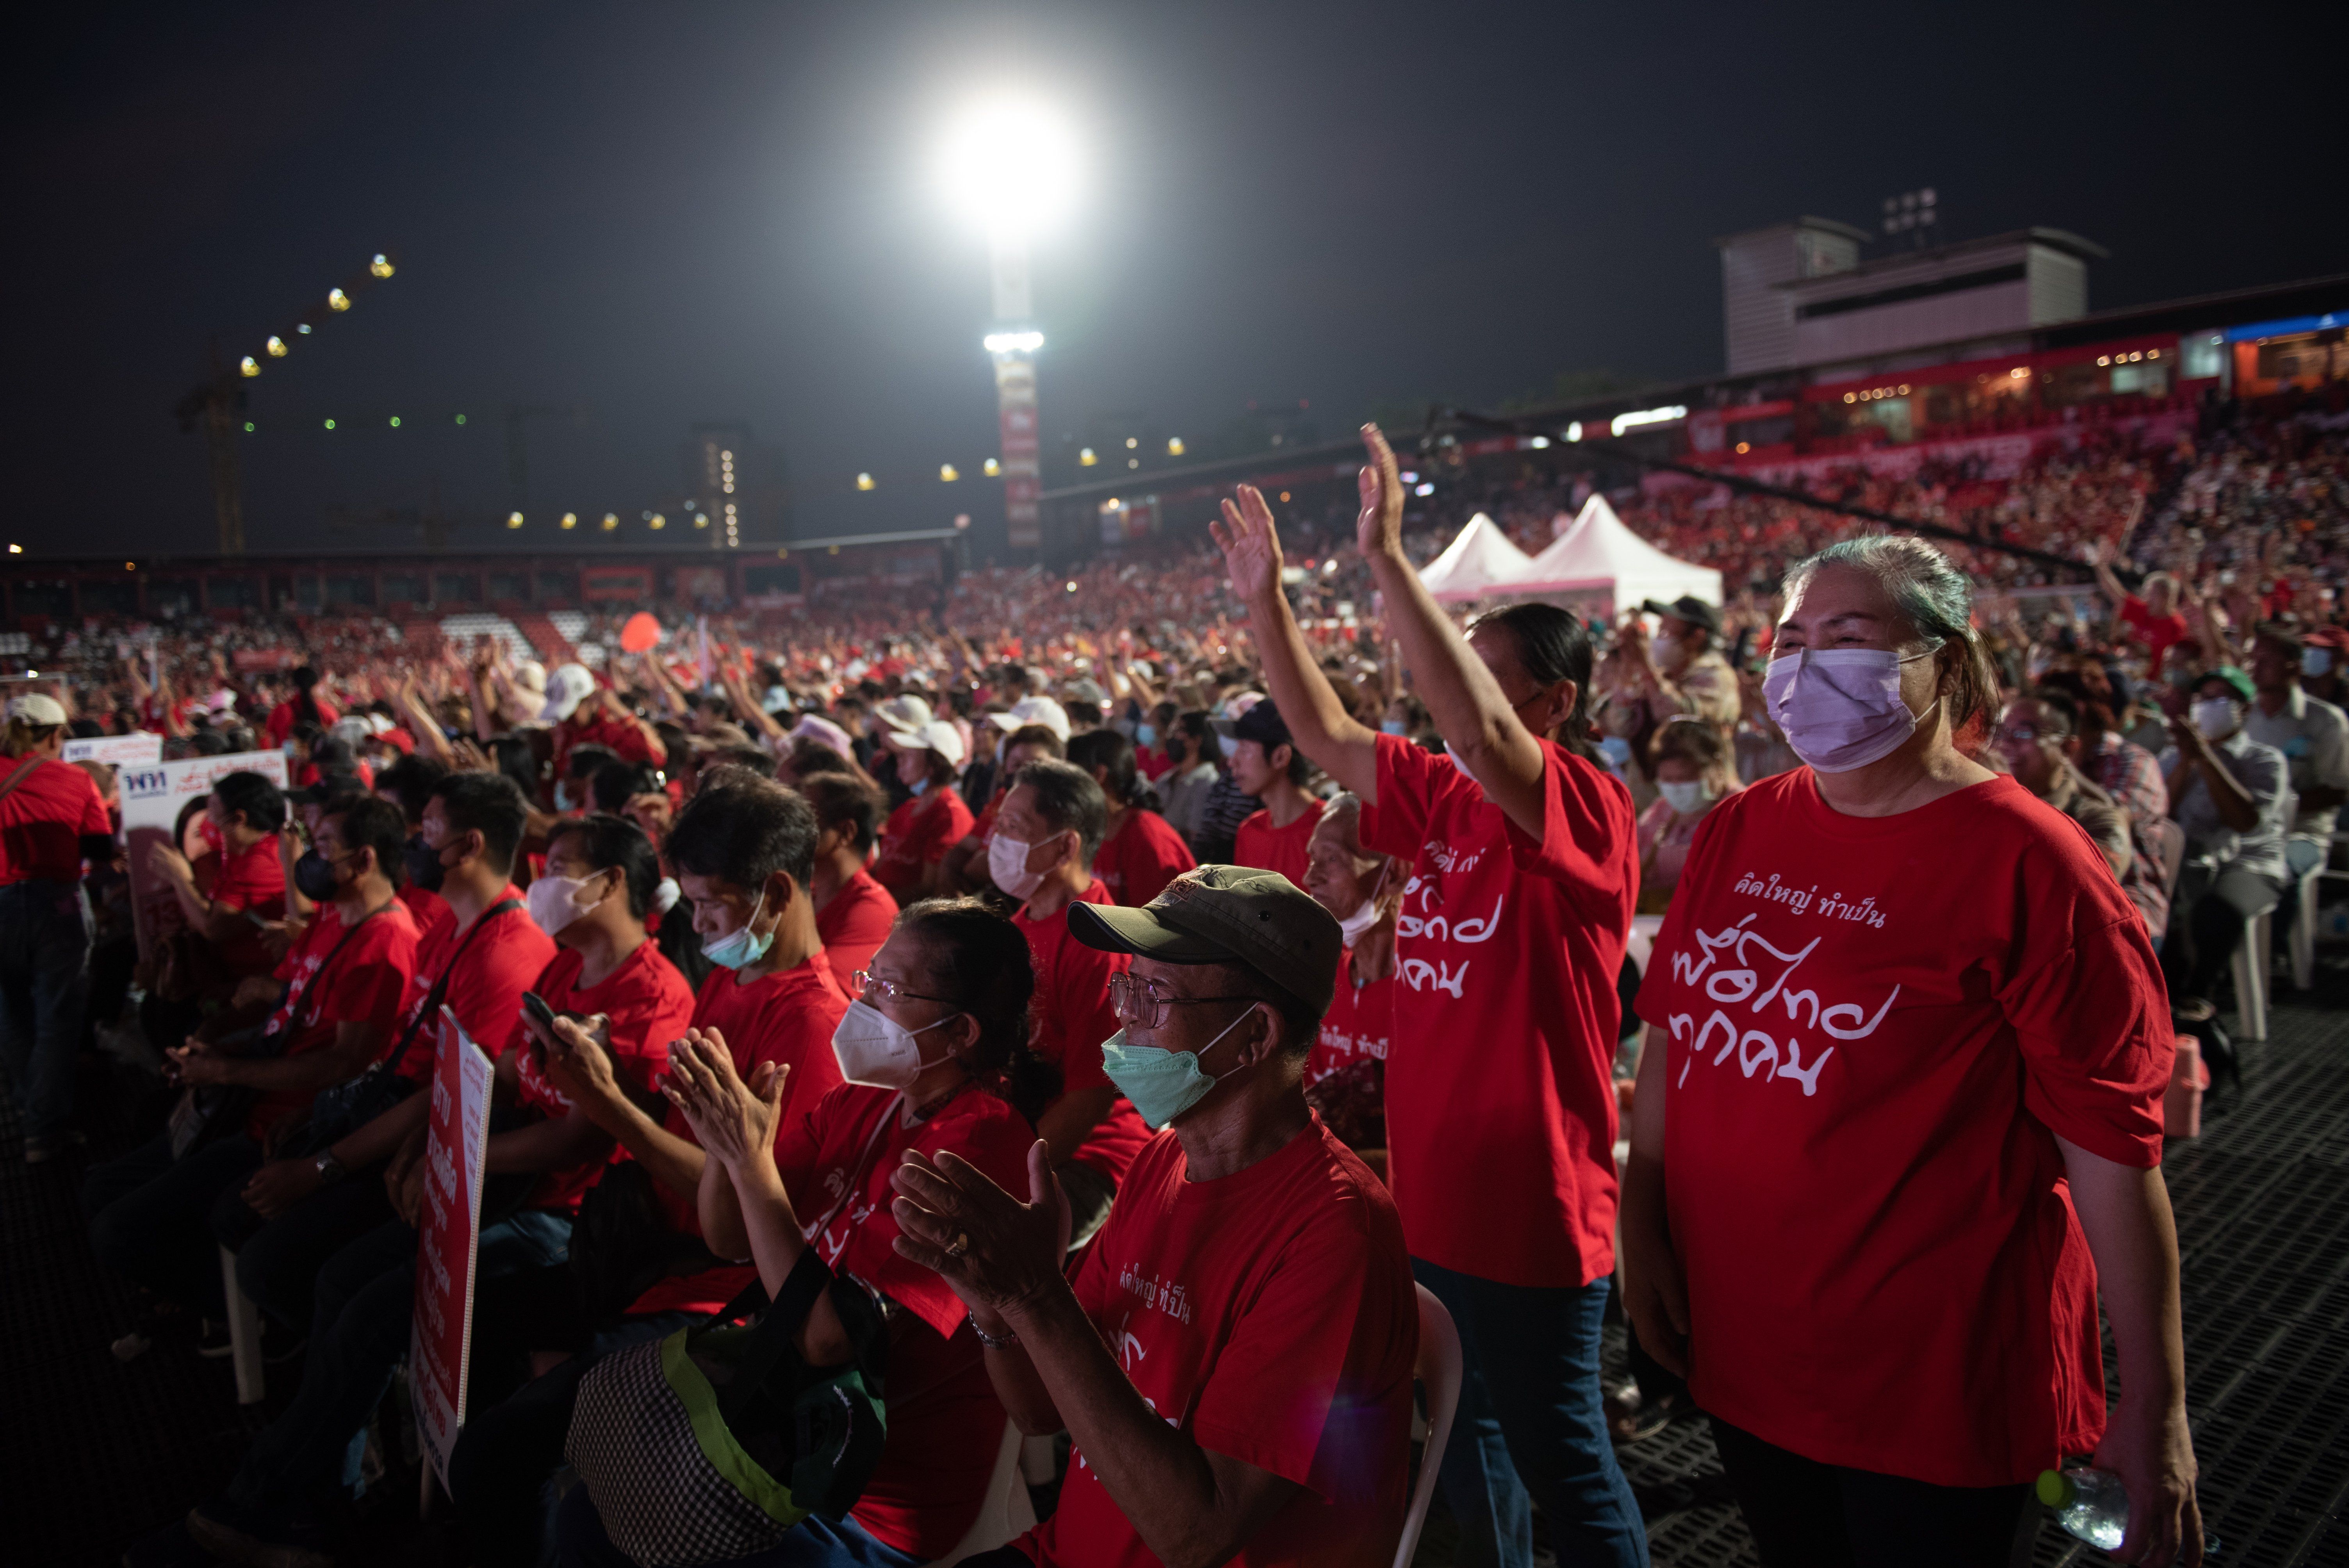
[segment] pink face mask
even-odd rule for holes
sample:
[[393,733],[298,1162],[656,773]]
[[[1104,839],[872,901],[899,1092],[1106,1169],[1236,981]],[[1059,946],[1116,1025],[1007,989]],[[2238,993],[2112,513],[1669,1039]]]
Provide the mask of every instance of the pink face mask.
[[1900,665],[1930,655],[1931,650],[1904,658],[1889,651],[1868,648],[1793,652],[1773,660],[1764,671],[1764,694],[1767,709],[1796,755],[1819,773],[1841,773],[1863,768],[1891,754],[1911,737],[1919,722],[1900,696]]

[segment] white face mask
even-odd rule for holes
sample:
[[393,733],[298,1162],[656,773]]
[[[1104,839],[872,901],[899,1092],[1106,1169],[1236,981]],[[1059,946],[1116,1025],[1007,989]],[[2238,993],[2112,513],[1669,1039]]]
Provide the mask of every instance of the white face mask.
[[1006,894],[1023,903],[1040,886],[1045,873],[1026,870],[1029,854],[1034,846],[1010,838],[999,829],[990,836],[988,846],[988,869],[991,882]]
[[1890,651],[1869,649],[1834,649],[1819,651],[1804,650],[1772,660],[1763,680],[1765,704],[1791,749],[1817,773],[1841,773],[1863,768],[1889,755],[1909,740],[1920,721],[1900,697],[1900,665],[1930,655],[1931,650],[1904,658]]
[[2240,723],[2240,706],[2230,698],[2219,697],[2197,700],[2191,707],[2190,716],[2196,730],[2207,739],[2216,739],[2230,734]]
[[1709,785],[1701,780],[1684,781],[1659,781],[1658,789],[1662,798],[1676,814],[1685,816],[1697,814],[1713,797]]
[[837,1025],[831,1042],[843,1077],[847,1083],[899,1091],[910,1085],[925,1067],[915,1037],[961,1015],[952,1015],[919,1030],[908,1030],[870,1005],[862,1002],[850,1006]]
[[1379,920],[1378,895],[1382,889],[1392,861],[1389,861],[1381,868],[1379,877],[1356,911],[1340,921],[1342,944],[1349,951]]
[[602,902],[600,897],[582,897],[587,880],[549,875],[534,880],[526,893],[527,912],[539,927],[550,936],[555,935]]

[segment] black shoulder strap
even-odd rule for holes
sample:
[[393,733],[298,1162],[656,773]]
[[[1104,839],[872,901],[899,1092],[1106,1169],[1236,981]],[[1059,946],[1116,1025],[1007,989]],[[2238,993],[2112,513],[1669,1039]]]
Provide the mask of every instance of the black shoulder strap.
[[36,754],[26,757],[21,764],[0,787],[0,799],[5,799],[11,793],[36,769],[43,759]]
[[354,923],[345,930],[326,956],[302,985],[301,988],[289,1001],[283,1015],[286,1028],[293,1027],[301,1006],[315,991],[318,981],[324,977],[343,949],[363,926],[389,909],[398,901],[396,895]]
[[424,1001],[388,1053],[378,1060],[395,1067],[403,1058],[414,1037],[428,1020],[436,1016],[446,995],[454,969],[477,935],[496,917],[522,907],[520,901],[506,899],[486,910],[459,943]]
[[[797,1355],[795,1340],[814,1304],[835,1278],[812,1245],[804,1248],[773,1302],[752,1326],[734,1365],[734,1376],[720,1401],[721,1411],[730,1413],[754,1398],[784,1357]],[[755,1283],[725,1309],[720,1319],[740,1315],[755,1292],[763,1295],[763,1286]],[[860,1362],[864,1346],[854,1347]]]

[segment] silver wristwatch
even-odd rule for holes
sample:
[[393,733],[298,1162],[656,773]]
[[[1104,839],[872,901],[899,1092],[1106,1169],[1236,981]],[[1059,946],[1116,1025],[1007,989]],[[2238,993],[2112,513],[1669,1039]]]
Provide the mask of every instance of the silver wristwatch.
[[330,1149],[318,1154],[313,1163],[315,1173],[326,1181],[331,1183],[342,1180],[347,1171]]
[[984,1347],[999,1349],[1019,1344],[1019,1340],[1017,1333],[1008,1330],[1000,1336],[991,1335],[978,1325],[975,1315],[970,1315],[969,1321],[973,1333]]

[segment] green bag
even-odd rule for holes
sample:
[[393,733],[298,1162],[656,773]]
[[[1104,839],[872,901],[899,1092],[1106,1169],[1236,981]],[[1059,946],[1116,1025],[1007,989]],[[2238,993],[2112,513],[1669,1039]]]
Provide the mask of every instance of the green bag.
[[[881,1377],[886,1330],[878,1301],[856,1281],[835,1277],[811,1248],[803,1252],[775,1302],[747,1328],[729,1326],[765,1296],[757,1282],[708,1323],[605,1357],[583,1377],[565,1448],[614,1544],[647,1568],[688,1568],[768,1549],[811,1512],[837,1520],[855,1502],[878,1462],[885,1433]],[[827,1294],[851,1341],[852,1357],[840,1367],[809,1367],[792,1341],[818,1297]]]

